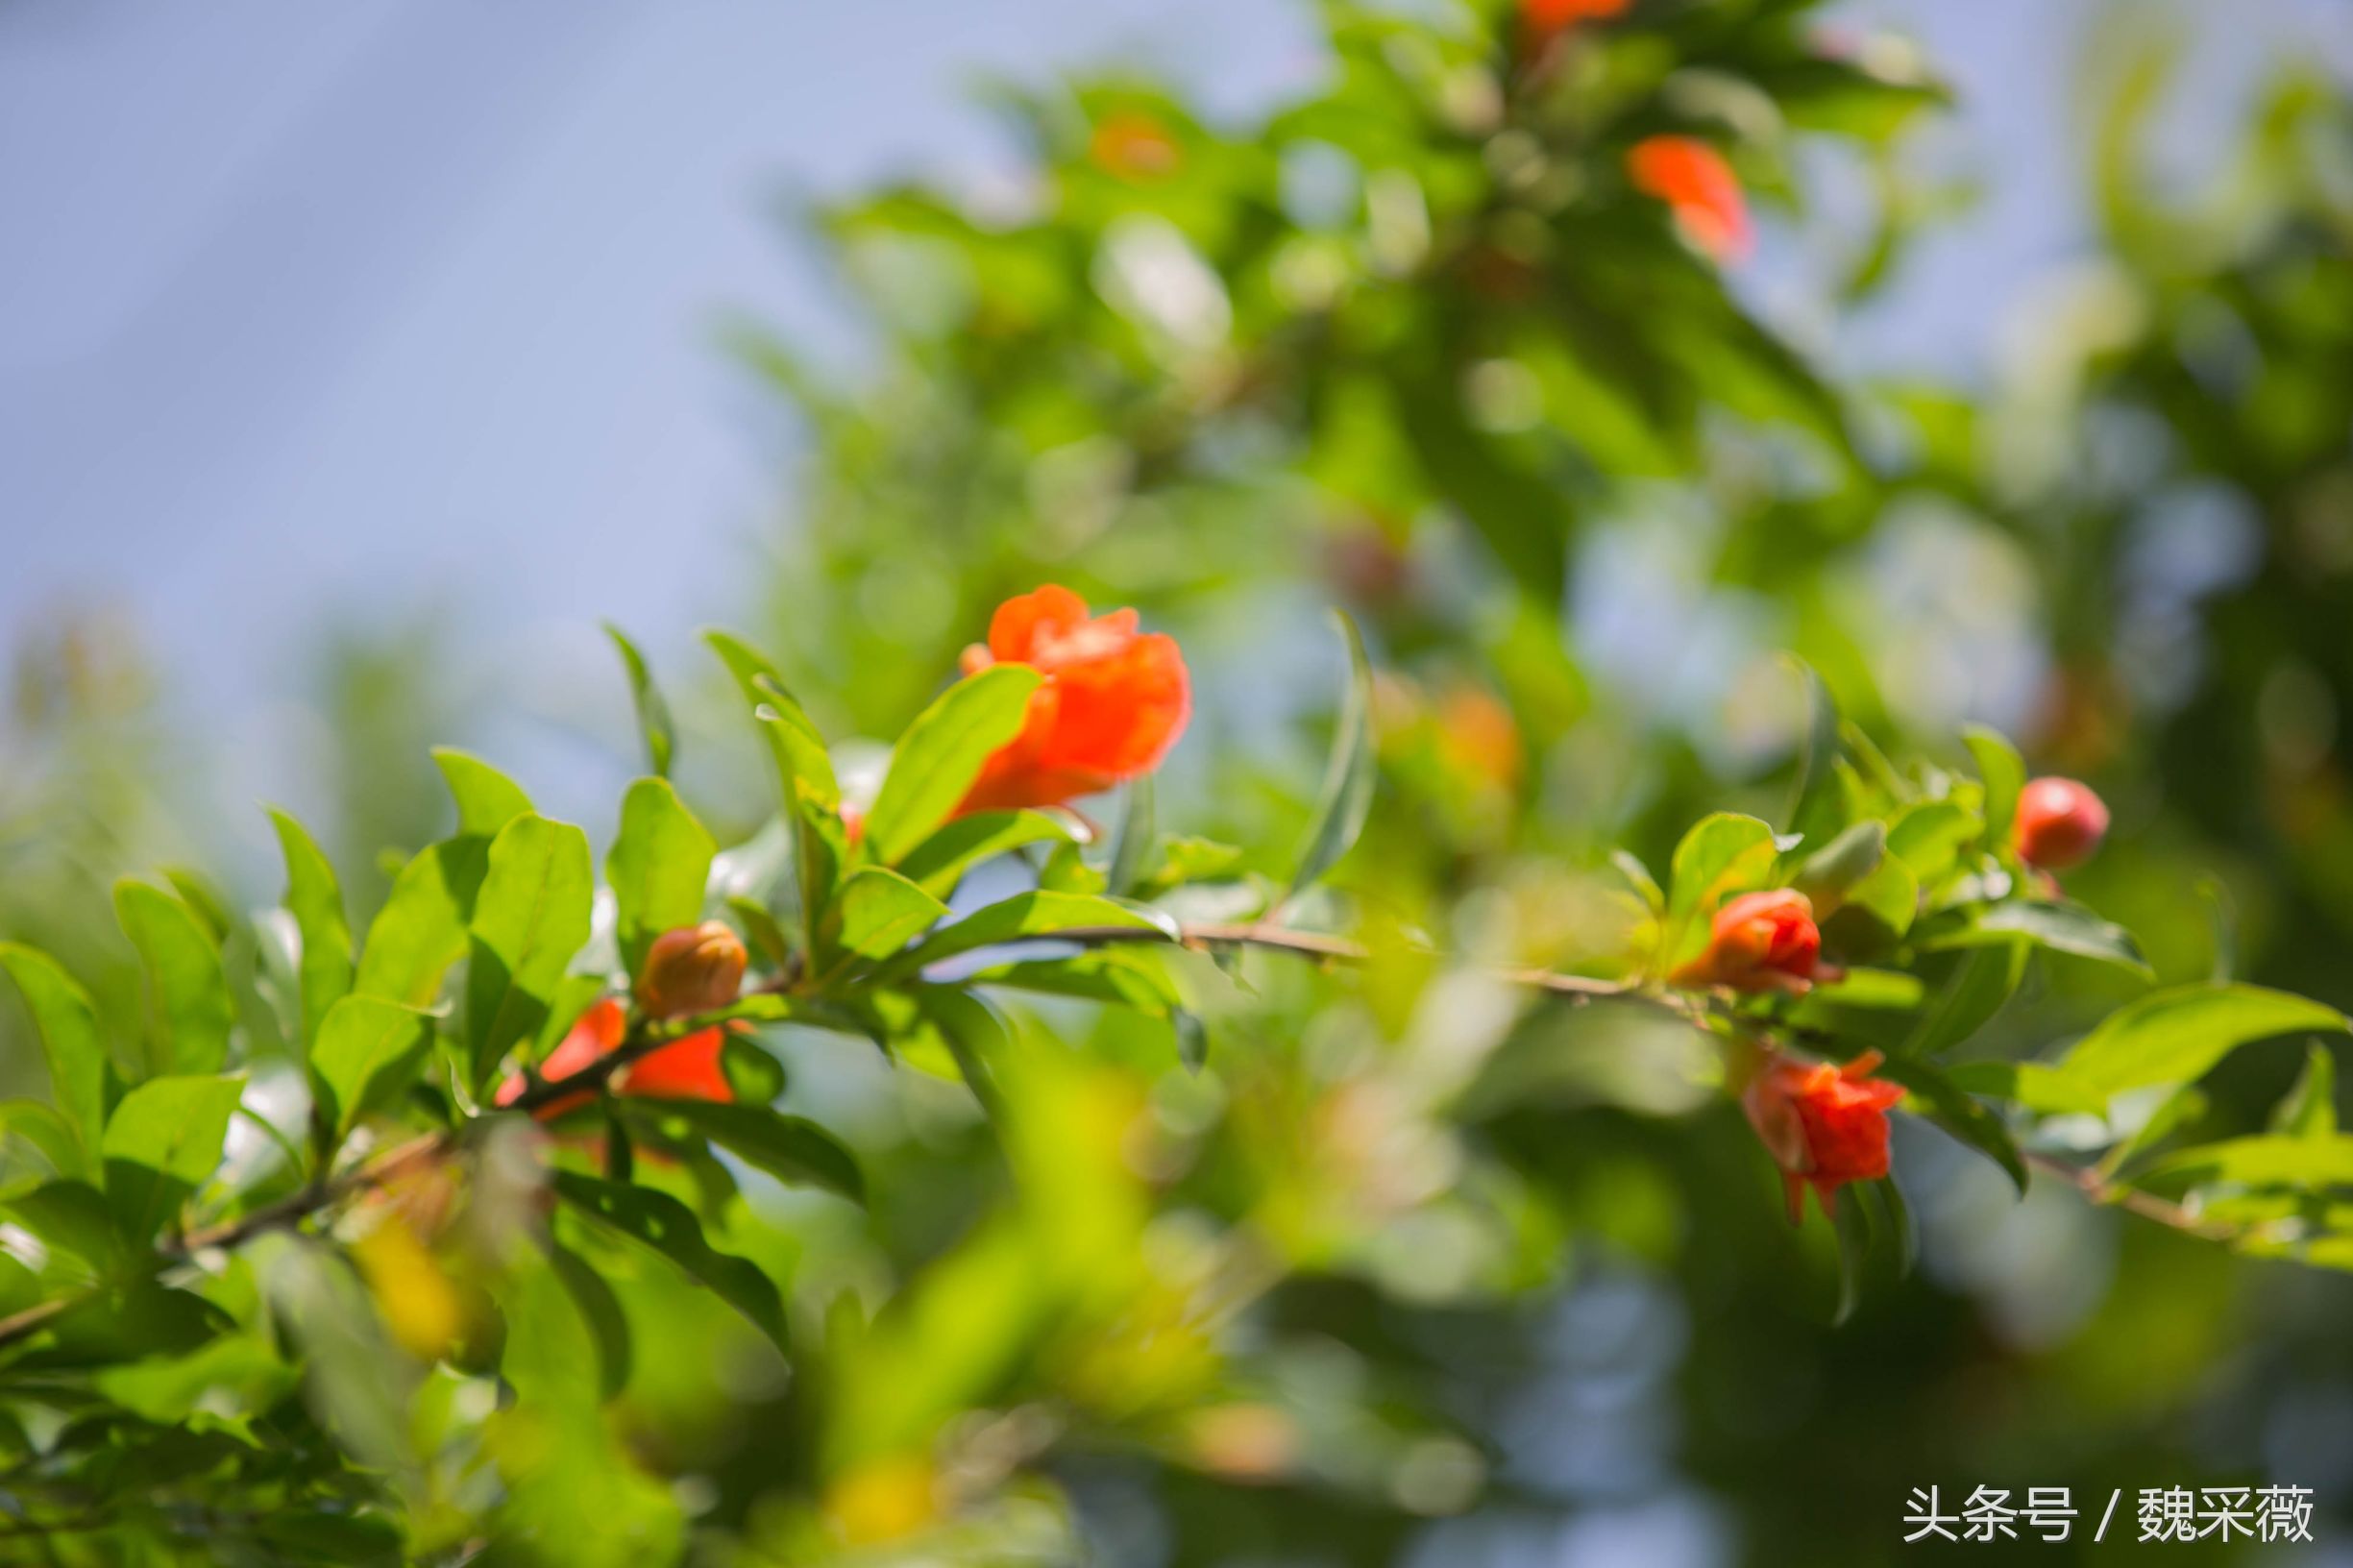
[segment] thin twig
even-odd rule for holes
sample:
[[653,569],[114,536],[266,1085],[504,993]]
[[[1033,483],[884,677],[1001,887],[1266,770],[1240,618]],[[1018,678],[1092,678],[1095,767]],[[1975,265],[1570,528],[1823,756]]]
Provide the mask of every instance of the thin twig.
[[2237,1239],[2242,1233],[2234,1226],[2203,1218],[2181,1205],[2144,1190],[2108,1180],[2094,1169],[2073,1164],[2051,1156],[2029,1152],[2025,1157],[2030,1164],[2064,1180],[2096,1204],[2118,1207],[2151,1221],[2207,1240],[2227,1241]]

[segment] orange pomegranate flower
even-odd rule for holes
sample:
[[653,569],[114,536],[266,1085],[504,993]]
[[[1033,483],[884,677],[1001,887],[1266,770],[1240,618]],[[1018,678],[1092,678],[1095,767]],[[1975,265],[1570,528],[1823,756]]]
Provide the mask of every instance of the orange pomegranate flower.
[[1607,19],[1621,14],[1630,8],[1632,0],[1521,0],[1519,11],[1524,37],[1531,53],[1581,21]]
[[1835,979],[1840,971],[1820,962],[1821,937],[1808,897],[1790,888],[1749,893],[1727,901],[1714,915],[1707,948],[1671,976],[1675,984],[1694,987],[1722,986],[1744,992],[1777,991],[1802,995],[1817,979]]
[[1667,204],[1686,238],[1720,263],[1744,258],[1752,247],[1753,235],[1741,185],[1724,156],[1705,141],[1682,135],[1654,135],[1635,144],[1627,155],[1628,171],[1635,188]]
[[1890,1169],[1888,1110],[1904,1096],[1902,1087],[1870,1076],[1883,1059],[1875,1051],[1862,1054],[1842,1067],[1826,1063],[1808,1063],[1772,1051],[1741,1095],[1744,1113],[1782,1172],[1792,1224],[1801,1219],[1803,1192],[1810,1187],[1826,1215],[1832,1214],[1837,1188],[1850,1182],[1883,1178]]
[[988,643],[968,648],[961,664],[968,674],[1000,662],[1031,665],[1045,676],[1031,698],[1021,732],[989,758],[959,808],[960,812],[1062,804],[1154,770],[1183,732],[1190,712],[1189,678],[1177,644],[1165,634],[1140,634],[1136,611],[1127,608],[1091,620],[1087,604],[1069,589],[1050,584],[1000,604],[992,621]]

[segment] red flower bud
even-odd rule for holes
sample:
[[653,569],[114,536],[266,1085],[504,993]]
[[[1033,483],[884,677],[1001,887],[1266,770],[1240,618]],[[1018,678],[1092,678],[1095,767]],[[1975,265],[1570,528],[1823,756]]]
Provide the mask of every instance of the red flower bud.
[[748,963],[747,949],[731,928],[723,921],[711,920],[697,926],[667,930],[651,944],[634,989],[639,1007],[647,1017],[657,1019],[686,1017],[725,1007],[736,999]]
[[1087,604],[1066,588],[1051,584],[1002,603],[993,618],[988,644],[968,649],[962,663],[968,674],[998,662],[1027,664],[1045,676],[1032,696],[1020,734],[990,757],[959,808],[960,812],[1060,804],[1152,771],[1181,735],[1189,716],[1189,679],[1177,644],[1165,634],[1140,634],[1132,608],[1090,620]]
[[1819,962],[1821,939],[1808,897],[1790,888],[1744,894],[1725,903],[1714,916],[1709,943],[1701,955],[1675,972],[1674,983],[1692,987],[1722,986],[1748,992],[1778,991],[1801,995],[1818,979],[1834,979],[1836,971]]
[[[613,1092],[645,1097],[731,1101],[734,1092],[721,1066],[725,1035],[717,1027],[698,1032],[651,1051],[613,1074],[608,1081]],[[541,1065],[540,1075],[547,1084],[559,1085],[621,1046],[626,1035],[626,1014],[620,1001],[607,997],[590,1008]],[[559,1095],[534,1111],[535,1119],[551,1122],[593,1102],[594,1090],[584,1089],[576,1093]],[[525,1092],[527,1080],[519,1074],[502,1081],[493,1097],[500,1106],[511,1104]]]
[[1837,1188],[1848,1182],[1884,1177],[1889,1171],[1889,1126],[1886,1112],[1904,1096],[1901,1086],[1870,1077],[1882,1059],[1877,1052],[1867,1052],[1841,1067],[1826,1063],[1806,1063],[1774,1051],[1742,1093],[1743,1109],[1755,1131],[1782,1171],[1792,1223],[1801,1217],[1803,1191],[1810,1186],[1826,1214],[1832,1213]]
[[2096,794],[2081,783],[2064,777],[2040,777],[2027,782],[2020,795],[2013,824],[2013,845],[2021,859],[2041,870],[2066,870],[2082,864],[2096,852],[2110,824],[2109,811]]
[[1740,260],[1749,253],[1754,240],[1742,189],[1727,159],[1714,147],[1694,137],[1657,135],[1636,143],[1628,153],[1628,173],[1635,188],[1667,204],[1686,239],[1720,262]]

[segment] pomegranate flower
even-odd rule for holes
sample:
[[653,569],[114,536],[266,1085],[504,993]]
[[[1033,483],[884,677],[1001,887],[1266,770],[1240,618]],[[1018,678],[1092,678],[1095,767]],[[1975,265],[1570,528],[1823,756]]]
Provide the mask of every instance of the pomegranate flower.
[[[739,938],[722,921],[666,931],[651,946],[635,988],[640,1008],[649,1018],[659,1020],[689,1017],[726,1006],[738,995],[748,957]],[[664,1044],[615,1071],[608,1081],[612,1092],[647,1097],[731,1101],[734,1093],[722,1066],[725,1031],[714,1026]],[[619,999],[606,998],[590,1007],[540,1066],[542,1080],[557,1087],[623,1045],[627,1030],[627,1013]],[[594,1101],[594,1090],[584,1089],[576,1093],[558,1095],[532,1113],[541,1120],[553,1120]],[[513,1104],[526,1090],[526,1081],[520,1074],[502,1082],[493,1097],[499,1106]]]
[[1821,937],[1808,897],[1791,888],[1744,894],[1726,902],[1714,915],[1707,947],[1671,976],[1675,984],[1691,987],[1720,986],[1745,992],[1776,991],[1802,995],[1819,979],[1834,979],[1838,971],[1820,962]]
[[1791,1222],[1801,1219],[1804,1191],[1810,1187],[1826,1215],[1832,1214],[1837,1188],[1850,1182],[1882,1178],[1889,1172],[1889,1109],[1904,1096],[1902,1087],[1870,1076],[1883,1059],[1876,1051],[1864,1053],[1844,1066],[1806,1062],[1772,1051],[1741,1095],[1744,1113],[1782,1172]]
[[1519,9],[1523,35],[1531,53],[1582,21],[1606,19],[1624,13],[1632,0],[1521,0]]
[[1175,641],[1164,634],[1140,634],[1132,608],[1091,619],[1086,603],[1067,588],[1050,584],[1001,604],[992,620],[988,643],[968,648],[961,662],[968,674],[1000,662],[1030,665],[1045,676],[1032,695],[1021,732],[989,758],[959,808],[960,812],[1061,804],[1153,771],[1181,735],[1190,714],[1189,677]]
[[1635,188],[1667,204],[1685,238],[1719,263],[1744,259],[1753,245],[1753,235],[1741,185],[1724,156],[1705,141],[1679,135],[1654,135],[1635,144],[1628,153],[1628,172]]

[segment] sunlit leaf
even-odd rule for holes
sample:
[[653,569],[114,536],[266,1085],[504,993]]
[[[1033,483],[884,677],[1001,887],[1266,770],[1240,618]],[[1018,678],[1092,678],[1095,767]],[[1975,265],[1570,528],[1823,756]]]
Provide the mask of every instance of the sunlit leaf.
[[2196,985],[2157,991],[2114,1013],[2068,1052],[2056,1067],[2071,1084],[2089,1093],[2107,1097],[2134,1088],[2194,1082],[2240,1045],[2303,1030],[2341,1033],[2349,1029],[2346,1017],[2327,1005],[2285,992],[2245,985]]
[[330,1011],[311,1048],[310,1063],[325,1125],[332,1130],[337,1145],[361,1116],[385,1107],[404,1090],[422,1066],[434,1034],[430,1015],[386,999],[355,995],[342,998]]
[[69,1117],[86,1152],[96,1155],[105,1122],[108,1055],[89,995],[66,971],[45,953],[17,943],[0,943],[0,965],[15,983],[35,1021],[48,1066],[53,1096],[61,1110]]
[[895,747],[888,773],[866,820],[865,844],[876,862],[894,866],[946,820],[969,790],[987,759],[1019,733],[1032,697],[1043,676],[1036,669],[1020,664],[995,664],[957,682],[916,718]]
[[634,709],[647,753],[649,770],[656,777],[669,778],[675,748],[675,730],[670,708],[638,647],[619,626],[607,622],[603,627],[623,660],[630,688]]
[[219,1164],[228,1128],[243,1090],[243,1078],[232,1075],[158,1076],[131,1089],[110,1117],[102,1145],[109,1205],[129,1235],[140,1240],[153,1236]]
[[633,1115],[682,1125],[743,1159],[746,1163],[788,1184],[818,1187],[863,1203],[866,1186],[854,1157],[829,1132],[806,1118],[784,1115],[762,1105],[679,1099],[632,1105]]
[[663,777],[648,777],[635,781],[625,796],[620,828],[605,863],[606,880],[614,894],[618,936],[625,968],[632,977],[640,973],[650,945],[665,931],[694,924],[700,919],[717,842]]
[[1071,831],[1061,819],[1041,812],[1024,810],[975,813],[947,821],[900,859],[895,870],[935,897],[948,897],[971,867],[1024,845],[1043,842],[1068,842]]
[[840,946],[846,954],[876,960],[893,955],[948,913],[946,905],[908,878],[881,867],[865,867],[845,879],[835,907],[840,925]]
[[329,1010],[352,989],[355,968],[352,939],[339,883],[331,863],[304,827],[288,814],[273,809],[270,813],[286,867],[288,882],[284,902],[301,936],[300,977],[304,1044],[313,1041]]
[[143,960],[156,1011],[156,1030],[148,1061],[155,1073],[200,1074],[216,1072],[225,1063],[235,1015],[219,948],[208,930],[184,901],[146,883],[126,879],[115,886],[115,904],[120,923]]
[[593,881],[587,839],[578,827],[526,814],[510,822],[493,842],[471,924],[467,1008],[472,1077],[478,1086],[511,1045],[535,1037],[547,1020],[567,965],[590,937]]
[[533,810],[527,796],[516,782],[492,765],[476,756],[455,748],[440,747],[431,752],[460,814],[459,837],[493,838],[516,818]]

